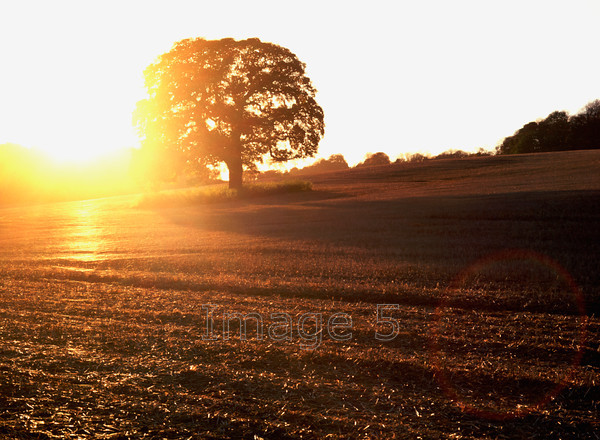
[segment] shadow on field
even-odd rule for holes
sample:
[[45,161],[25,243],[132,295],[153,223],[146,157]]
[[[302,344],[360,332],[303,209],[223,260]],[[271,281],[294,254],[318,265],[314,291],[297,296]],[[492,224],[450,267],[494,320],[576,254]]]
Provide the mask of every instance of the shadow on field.
[[452,274],[484,255],[507,248],[529,249],[550,256],[570,272],[581,287],[588,289],[597,287],[600,282],[600,275],[597,270],[597,259],[600,249],[600,190],[552,192],[548,191],[508,193],[485,195],[435,196],[381,200],[365,200],[358,198],[343,198],[337,193],[312,194],[301,199],[292,198],[290,203],[283,204],[281,199],[235,203],[210,211],[193,208],[182,210],[167,210],[160,212],[172,222],[189,227],[241,234],[267,240],[298,241],[314,243],[326,249],[336,247],[342,250],[361,249],[397,262],[433,266]]

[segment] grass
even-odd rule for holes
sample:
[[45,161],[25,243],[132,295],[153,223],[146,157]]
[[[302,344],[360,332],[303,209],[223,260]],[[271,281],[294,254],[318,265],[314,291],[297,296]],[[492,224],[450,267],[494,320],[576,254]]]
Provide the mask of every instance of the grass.
[[[314,190],[301,197],[257,197],[250,203],[181,204],[170,209],[130,209],[131,199],[123,198],[0,210],[0,434],[8,438],[251,438],[541,438],[595,438],[600,397],[599,237],[600,191],[596,170],[600,153],[591,151],[505,158],[499,157],[438,161],[314,175]],[[249,324],[247,341],[239,339],[235,322],[229,340],[223,337],[224,312],[259,313],[266,328],[275,322],[274,313],[289,313],[294,323],[291,341],[258,340],[255,326]],[[353,317],[352,339],[336,342],[325,328],[309,320],[305,330],[323,340],[313,351],[301,349],[297,323],[303,314],[321,314],[323,324],[337,311]],[[392,325],[377,321],[377,304],[397,304],[387,312],[398,325],[395,340],[376,340],[375,332],[389,333]],[[214,304],[214,340],[206,340],[206,304]],[[586,301],[586,312],[581,314],[567,272]]]
[[228,202],[234,200],[245,199],[269,196],[290,193],[312,191],[312,183],[307,181],[295,180],[290,181],[258,183],[246,183],[241,190],[231,189],[226,185],[214,185],[197,188],[192,188],[163,191],[145,194],[140,198],[136,205],[137,207],[144,208],[178,207],[202,204]]

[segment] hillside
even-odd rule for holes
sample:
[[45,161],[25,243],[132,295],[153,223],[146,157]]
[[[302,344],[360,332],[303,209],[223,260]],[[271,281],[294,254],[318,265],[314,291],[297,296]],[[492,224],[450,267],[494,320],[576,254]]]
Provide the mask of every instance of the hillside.
[[[0,434],[13,438],[409,438],[592,438],[598,427],[597,412],[600,399],[600,276],[597,265],[600,254],[600,151],[589,151],[428,161],[313,175],[314,191],[162,209],[135,209],[135,196],[0,209],[0,394]],[[277,316],[288,315],[293,324],[289,339],[278,337]],[[240,320],[226,321],[226,313],[252,314],[243,339]],[[335,313],[346,318],[346,326],[327,327]],[[211,332],[206,311],[215,319]]]

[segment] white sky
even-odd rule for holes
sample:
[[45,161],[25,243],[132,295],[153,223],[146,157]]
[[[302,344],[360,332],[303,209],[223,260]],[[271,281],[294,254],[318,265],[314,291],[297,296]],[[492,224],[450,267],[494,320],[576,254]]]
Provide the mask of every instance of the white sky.
[[367,152],[385,151],[392,159],[405,152],[438,153],[447,149],[475,150],[479,147],[491,148],[524,124],[558,110],[575,112],[591,100],[600,98],[600,70],[599,45],[600,1],[505,0],[494,2],[486,0],[344,1],[147,1],[0,1],[0,143],[12,142],[45,150],[62,157],[87,157],[137,143],[130,119],[136,101],[144,96],[142,71],[158,55],[169,50],[174,42],[186,37],[233,38],[257,37],[289,48],[307,64],[307,72],[319,91],[317,98],[325,112],[326,135],[320,146],[321,157],[340,152],[352,163],[360,161]]

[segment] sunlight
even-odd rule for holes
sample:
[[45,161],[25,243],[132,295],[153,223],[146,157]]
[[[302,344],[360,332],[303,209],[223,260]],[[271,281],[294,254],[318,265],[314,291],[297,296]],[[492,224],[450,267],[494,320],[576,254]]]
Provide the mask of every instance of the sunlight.
[[[93,163],[117,152],[126,146],[131,147],[136,146],[138,141],[132,126],[128,124],[114,124],[105,132],[97,134],[98,128],[78,121],[76,116],[71,115],[72,126],[65,126],[61,129],[57,127],[55,135],[36,142],[35,149],[40,151],[53,162],[60,164],[80,165]],[[58,130],[65,130],[61,136]]]
[[[4,67],[0,75],[0,143],[11,142],[42,150],[56,161],[78,163],[123,146],[135,147],[138,141],[130,126],[135,103],[146,96],[141,72],[160,54],[182,37],[236,38],[259,37],[286,46],[303,60],[318,92],[318,101],[325,110],[327,130],[319,151],[324,157],[341,152],[351,165],[361,161],[367,151],[385,151],[392,159],[405,152],[437,154],[451,148],[474,151],[481,147],[491,148],[526,122],[544,116],[556,109],[574,111],[598,95],[598,63],[591,55],[598,12],[598,2],[570,2],[568,9],[555,2],[502,2],[495,4],[464,0],[455,5],[444,1],[434,8],[427,2],[389,2],[380,9],[354,6],[347,11],[351,19],[335,22],[335,32],[345,43],[339,44],[327,36],[331,31],[330,17],[338,15],[338,6],[332,3],[315,6],[321,13],[313,15],[311,6],[296,12],[301,17],[294,26],[280,26],[281,21],[251,5],[237,4],[237,15],[223,14],[220,3],[182,2],[192,12],[182,15],[180,9],[134,2],[116,5],[104,2],[102,9],[75,1],[71,6],[40,2],[33,9],[23,2],[3,2],[2,16],[7,18],[0,31]],[[382,81],[377,72],[398,72],[394,81]],[[314,32],[307,38],[304,22],[314,22]],[[286,16],[292,6],[286,5],[273,9]],[[355,33],[356,23],[365,22],[365,32]],[[353,62],[359,52],[363,57],[360,63]],[[536,20],[542,10],[546,19]],[[569,36],[576,37],[578,44],[573,44]],[[199,10],[204,20],[198,25]]]
[[101,150],[99,151],[93,148],[85,149],[78,148],[67,145],[59,145],[55,146],[50,146],[41,149],[47,157],[53,161],[53,162],[61,164],[76,165],[88,164],[102,157],[102,156],[107,153]]
[[133,153],[132,149],[124,149],[100,156],[94,157],[95,150],[76,151],[67,149],[57,149],[51,157],[47,152],[23,147],[18,145],[5,144],[0,146],[0,203],[16,203],[47,202],[94,198],[134,192],[138,187],[130,166]]
[[97,261],[103,245],[100,232],[101,228],[97,220],[97,206],[90,203],[82,203],[76,205],[72,211],[72,229],[65,242],[63,250],[66,258],[73,260],[85,262]]

